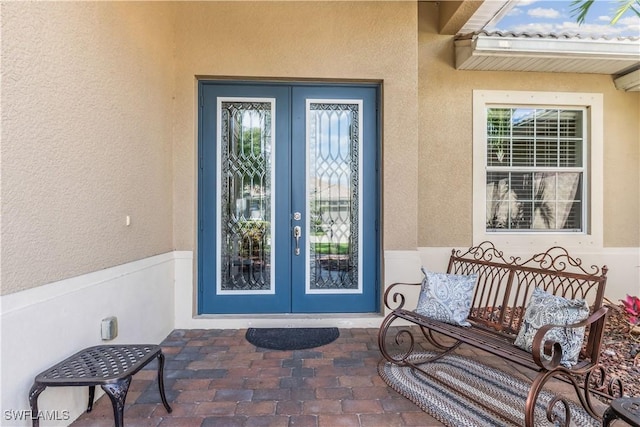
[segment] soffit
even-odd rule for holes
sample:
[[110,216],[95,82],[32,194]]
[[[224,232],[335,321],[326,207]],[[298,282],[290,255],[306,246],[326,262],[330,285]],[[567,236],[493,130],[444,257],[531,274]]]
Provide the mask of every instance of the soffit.
[[456,37],[455,43],[456,55],[456,68],[466,70],[505,71],[567,72],[574,73],[589,73],[617,75],[633,69],[640,64],[640,41],[630,39],[604,39],[582,38],[576,36],[493,32],[495,33],[482,32]]
[[447,1],[439,3],[439,30],[440,34],[449,34],[453,35],[461,31],[461,28],[471,19],[475,16],[482,15],[482,11],[478,12],[478,9],[490,2],[474,1]]
[[439,13],[439,33],[453,35],[471,33],[482,28],[490,22],[494,17],[499,16],[508,10],[509,0],[492,0],[488,1],[480,0],[447,0],[437,2]]
[[614,39],[583,37],[573,34],[545,34],[537,33],[489,32],[482,30],[490,22],[498,19],[510,10],[514,1],[485,1],[455,36],[456,68],[466,70],[554,72],[608,74],[617,77],[621,76],[640,68],[640,38],[618,38]]

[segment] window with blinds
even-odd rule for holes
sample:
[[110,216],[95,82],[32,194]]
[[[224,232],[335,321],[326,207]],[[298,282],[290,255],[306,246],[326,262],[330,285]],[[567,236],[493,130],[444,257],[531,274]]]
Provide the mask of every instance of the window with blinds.
[[548,231],[581,232],[585,229],[585,203],[586,161],[585,156],[586,110],[578,108],[566,109],[554,108],[491,107],[487,109],[486,186],[486,230],[491,232],[510,231]]

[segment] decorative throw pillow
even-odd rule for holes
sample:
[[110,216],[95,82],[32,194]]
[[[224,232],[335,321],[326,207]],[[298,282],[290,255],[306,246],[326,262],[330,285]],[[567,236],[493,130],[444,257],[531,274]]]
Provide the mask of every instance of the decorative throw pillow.
[[422,284],[417,306],[415,312],[432,319],[451,324],[463,326],[471,326],[467,319],[471,306],[474,286],[477,279],[477,274],[467,275],[458,275],[443,273],[438,273],[428,272],[423,268],[422,270],[425,275]]
[[[582,299],[568,299],[550,294],[542,289],[535,288],[525,311],[521,327],[514,343],[517,346],[527,351],[532,351],[533,340],[536,333],[542,326],[547,324],[566,325],[577,323],[586,319],[589,314],[589,308],[587,302]],[[561,364],[568,368],[576,364],[584,337],[585,327],[580,328],[553,328],[545,334],[545,340],[552,340],[558,342],[562,348]],[[542,353],[542,358],[547,360],[551,358]]]

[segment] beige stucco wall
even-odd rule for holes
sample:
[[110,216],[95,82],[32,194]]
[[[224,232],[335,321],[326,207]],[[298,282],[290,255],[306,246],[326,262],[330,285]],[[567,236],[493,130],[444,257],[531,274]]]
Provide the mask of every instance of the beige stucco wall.
[[472,90],[506,90],[560,92],[602,92],[604,100],[604,247],[640,247],[640,92],[627,93],[616,90],[611,77],[607,75],[550,73],[459,71],[454,68],[453,36],[438,34],[438,4],[430,2],[419,3],[419,120],[419,202],[418,247],[445,247],[466,246],[472,243]]
[[[1,2],[2,26],[1,235],[2,295],[172,250],[172,213],[173,39],[173,5],[159,3],[81,2]],[[126,215],[131,217],[131,226],[125,226]]]
[[176,28],[176,100],[174,235],[177,249],[195,250],[196,192],[196,76],[304,79],[365,79],[384,82],[383,155],[384,204],[383,211],[385,217],[384,244],[386,249],[415,249],[417,240],[417,117],[417,4],[413,2],[229,2],[182,3],[177,11]]
[[[197,156],[197,77],[369,80],[383,82],[383,237],[385,250],[462,246],[471,243],[471,152],[471,96],[474,89],[598,92],[604,94],[605,126],[605,219],[604,242],[607,247],[640,247],[640,94],[616,91],[609,75],[471,72],[454,70],[453,36],[438,35],[438,3],[394,2],[1,2],[2,17],[1,246],[1,279],[3,295],[176,249],[196,250]],[[132,226],[125,226],[126,215],[131,216]]]

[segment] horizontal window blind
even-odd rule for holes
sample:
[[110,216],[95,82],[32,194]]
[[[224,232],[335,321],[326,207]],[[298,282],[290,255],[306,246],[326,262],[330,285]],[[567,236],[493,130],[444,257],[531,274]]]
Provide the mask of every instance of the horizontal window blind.
[[583,231],[584,227],[585,142],[585,110],[579,109],[501,107],[487,108],[486,205],[486,231],[520,230],[525,231]]

